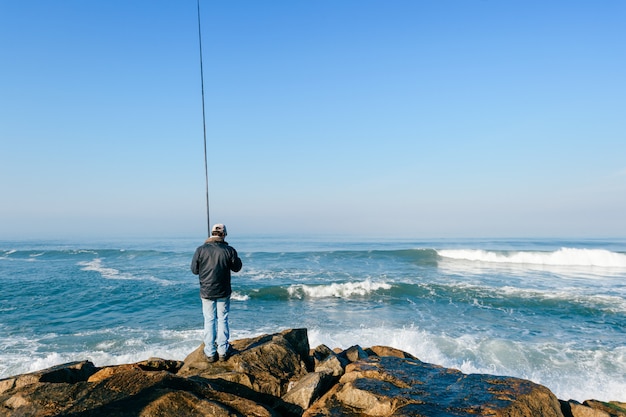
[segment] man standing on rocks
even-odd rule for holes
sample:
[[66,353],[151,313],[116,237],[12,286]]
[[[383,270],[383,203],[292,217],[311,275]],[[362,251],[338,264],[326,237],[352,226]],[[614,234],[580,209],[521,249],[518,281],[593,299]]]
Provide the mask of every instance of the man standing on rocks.
[[200,289],[204,319],[204,352],[209,362],[215,362],[218,358],[222,361],[227,360],[230,353],[228,315],[230,310],[231,282],[231,271],[236,272],[240,271],[242,267],[242,262],[234,248],[230,246],[224,239],[227,234],[225,224],[215,224],[212,229],[211,237],[206,240],[204,244],[196,249],[191,265],[191,270],[195,275],[199,275]]

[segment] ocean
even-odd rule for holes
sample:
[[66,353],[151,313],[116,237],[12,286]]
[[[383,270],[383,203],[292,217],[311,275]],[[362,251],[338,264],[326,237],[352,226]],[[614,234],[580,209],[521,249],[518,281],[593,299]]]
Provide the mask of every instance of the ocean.
[[[237,249],[245,265],[240,273],[234,274],[230,321],[232,340],[294,328],[307,327],[311,348],[323,344],[334,347],[388,345],[407,351],[424,361],[469,372],[521,377],[545,385],[561,399],[626,401],[626,240],[490,239],[353,239],[288,236],[263,237],[229,236],[228,242]],[[0,241],[0,379],[76,360],[91,360],[98,366],[135,362],[154,357],[182,360],[201,344],[202,316],[197,277],[190,273],[190,260],[202,238],[61,241]]]

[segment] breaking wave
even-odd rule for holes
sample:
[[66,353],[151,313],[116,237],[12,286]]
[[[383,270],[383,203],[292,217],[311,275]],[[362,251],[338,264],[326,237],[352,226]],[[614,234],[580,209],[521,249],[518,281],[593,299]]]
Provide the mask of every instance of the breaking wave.
[[562,248],[556,251],[550,252],[522,251],[493,251],[468,249],[450,250],[437,250],[438,255],[443,258],[490,263],[529,265],[558,266],[592,267],[613,268],[626,269],[626,254],[600,249],[590,249]]
[[290,296],[296,298],[348,298],[357,296],[362,297],[381,289],[390,289],[391,285],[384,282],[374,282],[367,280],[358,282],[334,283],[326,285],[309,285],[299,284],[290,286],[287,290]]

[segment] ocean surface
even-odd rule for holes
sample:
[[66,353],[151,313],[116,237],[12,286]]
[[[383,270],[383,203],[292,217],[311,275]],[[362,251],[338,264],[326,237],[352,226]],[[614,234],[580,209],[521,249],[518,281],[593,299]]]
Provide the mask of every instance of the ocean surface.
[[[519,377],[545,385],[561,399],[589,399],[626,401],[626,240],[489,239],[401,240],[386,239],[350,240],[335,238],[328,240],[297,236],[264,238],[229,236],[228,242],[237,249],[243,261],[243,271],[233,275],[233,300],[231,304],[231,340],[300,327],[307,327],[311,348],[323,344],[333,347],[388,345],[404,350],[425,361],[471,373],[486,373]],[[181,360],[201,344],[202,318],[197,277],[190,273],[191,256],[203,239],[134,239],[99,241],[0,241],[0,379],[76,360],[91,360],[98,366],[140,361],[153,356]]]

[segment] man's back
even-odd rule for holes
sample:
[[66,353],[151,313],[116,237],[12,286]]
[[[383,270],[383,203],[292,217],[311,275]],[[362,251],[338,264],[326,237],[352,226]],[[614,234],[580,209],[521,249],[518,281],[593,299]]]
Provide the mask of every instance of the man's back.
[[238,256],[237,251],[221,238],[213,237],[206,241],[203,245],[197,248],[191,263],[191,269],[194,274],[199,275],[201,293],[201,297],[207,299],[216,299],[226,297],[230,295],[232,291],[231,286],[231,271],[238,272],[242,267],[242,261]]

